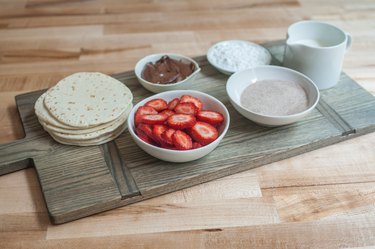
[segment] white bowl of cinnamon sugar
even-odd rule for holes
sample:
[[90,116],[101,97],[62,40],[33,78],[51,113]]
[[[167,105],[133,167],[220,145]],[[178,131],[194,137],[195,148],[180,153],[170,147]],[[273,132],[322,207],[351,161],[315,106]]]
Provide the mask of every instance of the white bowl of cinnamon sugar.
[[141,59],[135,66],[135,74],[139,82],[143,87],[152,92],[157,93],[174,90],[185,90],[190,88],[190,84],[198,73],[200,72],[200,68],[197,62],[190,58],[179,54],[169,53],[164,53],[160,54],[151,54]]
[[320,97],[319,90],[312,80],[306,76],[296,71],[284,67],[265,65],[267,66],[259,66],[241,71],[234,74],[228,79],[226,88],[230,101],[236,110],[242,115],[248,119],[258,124],[265,126],[278,126],[290,124],[299,121],[307,115],[314,109],[318,102]]

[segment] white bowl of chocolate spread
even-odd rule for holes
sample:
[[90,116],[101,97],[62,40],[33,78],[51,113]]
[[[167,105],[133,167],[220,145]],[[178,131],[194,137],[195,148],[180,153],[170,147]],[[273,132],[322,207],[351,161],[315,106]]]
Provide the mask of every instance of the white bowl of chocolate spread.
[[190,58],[179,54],[169,53],[163,53],[161,54],[155,54],[149,55],[141,59],[135,66],[135,73],[138,80],[143,87],[152,92],[156,93],[173,90],[189,89],[190,84],[199,72],[200,68],[197,62]]

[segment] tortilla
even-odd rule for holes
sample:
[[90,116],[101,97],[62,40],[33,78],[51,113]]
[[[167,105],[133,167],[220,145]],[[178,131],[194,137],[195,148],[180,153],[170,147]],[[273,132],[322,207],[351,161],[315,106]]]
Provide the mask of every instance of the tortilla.
[[106,132],[111,130],[111,128],[114,128],[125,122],[133,106],[131,103],[129,106],[118,119],[115,120],[108,123],[97,126],[84,129],[67,129],[55,126],[46,122],[42,120],[39,120],[44,129],[52,133],[60,133],[72,135],[79,135],[88,134],[94,132],[98,132],[102,130],[106,129],[105,133]]
[[[85,128],[85,129],[69,126],[66,125],[61,123],[50,115],[48,111],[43,104],[43,100],[46,93],[43,93],[37,100],[35,104],[35,113],[38,117],[39,122],[45,127],[49,130],[63,133],[74,134],[80,134],[89,133],[97,130],[102,129],[119,122],[120,121],[116,120],[103,124],[93,127]],[[128,108],[132,108],[131,102]],[[125,111],[121,115],[120,117],[125,115]]]
[[37,116],[39,120],[59,128],[64,129],[80,129],[70,126],[68,126],[60,122],[51,116],[47,109],[45,108],[44,103],[44,99],[47,93],[48,92],[46,92],[42,94],[37,100],[34,107],[35,111],[35,113]]
[[43,127],[47,132],[53,135],[57,138],[77,141],[81,141],[93,139],[98,138],[109,135],[115,132],[119,127],[123,126],[126,121],[129,114],[132,106],[129,106],[129,107],[119,119],[115,120],[116,121],[109,126],[108,126],[101,129],[89,128],[89,129],[93,131],[85,133],[87,129],[81,131],[83,132],[79,133],[78,132],[81,130],[73,130],[77,134],[73,134],[67,133],[70,131],[64,132],[57,132],[48,128],[48,125],[44,126],[43,124]]
[[132,103],[133,97],[131,91],[122,83],[106,75],[99,73],[77,73],[63,79],[55,86],[50,89],[39,97],[34,106],[36,114],[40,123],[47,132],[58,142],[64,144],[83,146],[99,145],[111,141],[121,134],[126,128],[126,121],[130,112],[133,107]]
[[106,143],[115,139],[122,134],[127,127],[126,122],[121,126],[115,132],[109,135],[104,136],[92,139],[84,140],[79,141],[79,140],[74,141],[67,139],[59,138],[52,134],[50,134],[53,139],[58,142],[62,144],[80,146],[93,146],[102,144]]
[[96,72],[83,72],[76,73],[65,78],[58,82],[55,86],[48,90],[44,98],[44,105],[51,115],[59,122],[67,126],[78,128],[86,128],[93,127],[110,122],[117,119],[129,105],[133,99],[131,91],[121,82],[109,76]]

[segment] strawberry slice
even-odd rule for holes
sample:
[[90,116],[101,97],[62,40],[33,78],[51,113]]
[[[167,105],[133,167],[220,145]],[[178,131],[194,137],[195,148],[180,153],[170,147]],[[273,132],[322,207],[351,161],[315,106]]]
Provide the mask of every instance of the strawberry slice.
[[180,103],[184,103],[188,102],[192,103],[197,107],[198,111],[202,109],[203,105],[203,103],[197,98],[190,95],[183,95],[182,97],[181,95]]
[[177,150],[177,148],[172,144],[170,144],[163,142],[160,144],[160,147],[166,149]]
[[212,142],[218,137],[218,133],[217,129],[213,126],[209,124],[204,122],[198,121],[191,129],[190,134],[193,139],[203,145],[206,145]]
[[145,142],[152,145],[155,145],[154,141],[147,135],[141,130],[137,127],[136,130],[135,130],[138,137]]
[[177,98],[175,98],[169,102],[168,105],[168,109],[170,110],[174,110],[174,109],[177,105],[179,103],[179,99]]
[[172,138],[174,133],[175,133],[176,130],[175,130],[171,128],[170,128],[166,130],[161,136],[164,142],[170,145],[173,145],[173,138]]
[[223,122],[224,120],[224,118],[222,114],[214,111],[202,110],[198,112],[196,116],[199,121],[202,121],[208,123],[212,125],[217,125]]
[[154,140],[160,143],[163,141],[162,136],[162,135],[168,128],[167,126],[163,125],[154,125],[152,131],[152,133]]
[[158,113],[154,108],[146,106],[142,106],[138,108],[135,114],[135,126],[138,126],[139,123],[141,123],[141,118],[143,115],[152,114],[158,114]]
[[185,114],[196,115],[198,111],[198,109],[193,103],[189,102],[184,102],[186,103],[179,103],[174,109],[176,113],[181,114]]
[[137,127],[138,128],[136,129],[141,131],[146,135],[151,138],[153,134],[153,130],[151,126],[147,124],[140,123]]
[[168,105],[166,101],[164,99],[159,98],[151,100],[144,104],[146,105],[143,106],[149,106],[153,108],[157,111],[159,112],[163,110],[167,109]]
[[167,123],[171,129],[172,128],[178,130],[192,127],[196,123],[196,119],[193,115],[183,114],[174,114],[167,119]]
[[150,115],[145,115],[141,116],[141,123],[153,125],[159,124],[163,124],[167,119],[168,117],[166,115],[158,114],[152,114]]
[[175,112],[171,110],[167,109],[161,112],[160,113],[160,114],[165,115],[168,117],[174,114],[175,114]]
[[180,130],[177,130],[173,135],[173,143],[177,149],[182,150],[187,150],[192,149],[192,140],[190,136],[184,132]]
[[192,147],[192,149],[195,149],[203,147],[200,143],[197,142],[193,142]]

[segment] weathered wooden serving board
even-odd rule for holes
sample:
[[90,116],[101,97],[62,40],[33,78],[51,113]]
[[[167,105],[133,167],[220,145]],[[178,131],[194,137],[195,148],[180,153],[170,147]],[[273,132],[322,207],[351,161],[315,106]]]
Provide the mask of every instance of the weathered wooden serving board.
[[[101,146],[85,147],[65,146],[54,142],[39,124],[33,110],[34,103],[43,91],[28,93],[16,97],[16,101],[26,135],[23,139],[8,144],[0,145],[0,175],[8,173],[34,165],[36,169],[51,219],[56,224],[70,221],[96,213],[132,203],[252,168],[296,155],[360,135],[375,131],[375,98],[343,73],[338,86],[321,92],[322,97],[316,109],[302,121],[292,125],[275,128],[267,128],[259,126],[240,116],[233,108],[229,102],[225,92],[226,76],[218,72],[209,65],[203,56],[197,59],[202,69],[192,88],[212,95],[218,98],[227,106],[231,116],[231,124],[228,132],[218,148],[204,158],[192,162],[180,164],[163,162],[150,156],[141,150],[132,140],[127,131],[114,141]],[[151,94],[138,84],[132,71],[114,76],[124,82],[132,90],[137,102]],[[274,63],[281,59],[283,50],[283,41],[266,44],[275,57]]]

